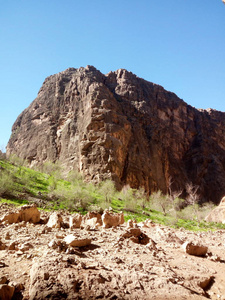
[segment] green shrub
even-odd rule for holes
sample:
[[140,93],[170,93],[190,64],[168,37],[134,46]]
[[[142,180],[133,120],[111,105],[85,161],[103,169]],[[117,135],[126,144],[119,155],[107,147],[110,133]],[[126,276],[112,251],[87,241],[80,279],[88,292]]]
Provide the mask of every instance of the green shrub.
[[15,188],[14,179],[12,174],[4,170],[1,170],[0,175],[0,196],[9,195],[13,195],[14,193]]
[[157,210],[161,212],[165,215],[173,208],[173,204],[171,201],[170,197],[167,195],[163,195],[161,191],[160,190],[157,192],[153,193],[150,197],[150,205],[151,209]]

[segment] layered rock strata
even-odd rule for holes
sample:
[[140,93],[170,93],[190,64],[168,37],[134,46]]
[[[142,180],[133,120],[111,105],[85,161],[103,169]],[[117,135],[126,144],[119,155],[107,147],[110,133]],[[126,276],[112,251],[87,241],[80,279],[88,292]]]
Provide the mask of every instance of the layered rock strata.
[[67,170],[76,169],[84,173],[85,177],[90,180],[98,181],[109,178],[113,179],[119,187],[128,184],[133,188],[143,187],[151,193],[159,189],[166,194],[171,187],[173,191],[182,189],[185,197],[187,183],[192,183],[199,186],[198,192],[201,201],[211,201],[218,203],[225,192],[225,113],[213,110],[198,110],[188,105],[173,93],[166,91],[163,87],[144,80],[123,69],[105,75],[91,66],[77,69],[70,68],[58,74],[48,77],[44,82],[35,100],[21,114],[13,125],[12,134],[7,147],[7,155],[14,154],[28,160],[31,166],[39,165],[48,160],[55,162],[59,161],[66,166]]

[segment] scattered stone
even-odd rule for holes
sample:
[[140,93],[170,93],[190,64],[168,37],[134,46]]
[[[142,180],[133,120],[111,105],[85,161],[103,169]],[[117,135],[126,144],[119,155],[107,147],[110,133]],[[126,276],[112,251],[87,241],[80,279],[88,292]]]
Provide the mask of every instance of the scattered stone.
[[72,234],[68,235],[64,238],[65,243],[69,246],[74,247],[82,247],[87,246],[91,244],[91,239],[85,238],[78,238]]
[[200,278],[202,279],[198,281],[198,285],[204,290],[207,290],[210,285],[211,285],[214,280],[215,277],[213,276],[206,276],[202,278]]
[[14,241],[12,242],[11,242],[8,248],[8,250],[18,250],[18,246],[17,248],[18,244],[18,242]]
[[52,228],[61,228],[63,225],[63,221],[62,216],[57,212],[55,212],[51,214],[47,224],[46,226]]
[[80,228],[82,220],[82,215],[77,213],[78,214],[74,214],[70,216],[69,221],[69,225],[70,229],[79,228]]
[[6,245],[0,240],[0,250],[5,250],[6,249]]
[[84,225],[86,224],[89,225],[91,224],[92,226],[93,222],[92,221],[88,221],[92,219],[96,220],[97,218],[97,221],[95,221],[97,226],[98,223],[101,227],[102,225],[102,216],[99,212],[91,211],[89,212],[85,215],[83,219]]
[[133,228],[134,227],[133,224],[133,220],[131,219],[130,218],[127,222],[127,228]]
[[220,202],[220,204],[207,215],[205,219],[208,222],[218,222],[224,224],[225,222],[225,197],[223,197]]
[[182,245],[182,246],[186,253],[190,255],[199,256],[205,256],[208,250],[208,247],[206,246],[204,246],[198,243],[191,242],[187,242]]
[[24,252],[30,250],[28,249],[32,249],[35,247],[30,243],[26,243],[22,244],[19,248],[19,250]]
[[[96,299],[98,295],[104,299],[121,299],[125,300],[136,299],[147,299],[148,295],[153,299],[161,299],[175,300],[186,299],[195,300],[209,297],[213,300],[221,299],[225,292],[224,267],[224,231],[220,230],[213,232],[195,233],[190,231],[173,229],[165,226],[145,221],[142,225],[132,221],[134,227],[129,228],[126,224],[106,230],[102,229],[85,232],[83,219],[80,228],[71,229],[64,226],[59,228],[51,228],[41,223],[35,225],[24,221],[16,224],[6,225],[0,224],[2,237],[10,233],[10,238],[9,242],[3,240],[6,244],[6,249],[0,252],[0,261],[5,262],[0,267],[0,285],[7,285],[15,288],[12,300],[17,299],[37,300],[50,299]],[[211,245],[206,255],[207,259],[191,256],[185,253],[181,256],[180,243],[185,240],[194,241],[196,245]],[[98,221],[97,216],[91,213],[86,223],[91,229]],[[63,221],[69,222],[69,213],[62,211]],[[50,213],[44,212],[45,217],[49,219]],[[175,242],[178,248],[172,247]],[[9,279],[17,280],[14,283]],[[46,229],[46,234],[41,234]],[[129,227],[132,222],[128,222]]]
[[126,231],[126,232],[121,235],[121,238],[125,238],[126,239],[128,238],[135,243],[139,244],[146,245],[149,243],[149,237],[138,228],[131,228]]
[[0,220],[0,222],[6,221],[10,224],[16,223],[24,221],[26,222],[30,222],[35,224],[39,222],[40,220],[40,213],[37,208],[36,205],[25,205],[21,207],[20,207],[17,212],[8,213],[3,216]]
[[0,284],[6,284],[8,281],[6,276],[0,276]]
[[116,227],[116,226],[124,224],[124,215],[121,211],[121,213],[113,213],[108,210],[105,210],[102,216],[103,229],[104,228]]
[[5,240],[10,240],[10,236],[11,236],[9,232],[6,232],[5,236]]
[[15,288],[12,286],[5,284],[1,284],[0,287],[0,299],[3,300],[11,300],[14,294]]

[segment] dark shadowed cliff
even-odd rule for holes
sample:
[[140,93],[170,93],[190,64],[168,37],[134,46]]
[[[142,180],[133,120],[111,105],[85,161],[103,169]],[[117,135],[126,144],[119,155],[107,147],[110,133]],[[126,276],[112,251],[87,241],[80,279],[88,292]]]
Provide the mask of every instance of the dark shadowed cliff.
[[225,192],[225,113],[213,110],[198,110],[188,105],[174,94],[165,90],[160,86],[144,80],[123,69],[104,75],[92,66],[77,69],[71,68],[58,74],[48,77],[44,82],[36,98],[31,104],[17,119],[12,128],[12,134],[7,147],[7,154],[15,154],[28,160],[32,166],[39,164],[47,160],[60,161],[70,169],[74,168],[83,172],[88,179],[97,181],[111,177],[120,186],[127,184],[136,188],[142,186],[149,192],[160,190],[167,193],[170,180],[173,190],[183,189],[184,193],[187,181],[199,186],[199,191],[202,201],[211,201],[218,203]]

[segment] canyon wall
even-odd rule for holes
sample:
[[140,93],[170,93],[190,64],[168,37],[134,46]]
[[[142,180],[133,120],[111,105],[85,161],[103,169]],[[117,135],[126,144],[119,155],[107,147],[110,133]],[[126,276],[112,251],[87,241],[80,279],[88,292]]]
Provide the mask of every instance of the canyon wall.
[[160,189],[165,194],[171,186],[173,191],[182,189],[185,196],[186,184],[191,183],[199,186],[199,193],[201,202],[212,201],[217,204],[225,193],[225,113],[213,110],[199,110],[187,104],[173,93],[167,91],[162,87],[140,78],[128,71],[121,69],[104,75],[92,66],[78,69],[70,68],[58,74],[52,75],[45,80],[35,100],[21,114],[13,125],[11,137],[7,146],[7,155],[15,154],[23,159],[27,159],[31,166],[40,165],[44,162],[49,160],[54,162],[58,161],[66,166],[67,170],[76,169],[82,172],[87,179],[97,182],[108,178],[113,179],[118,187],[128,184],[133,188],[143,187],[150,193]]

